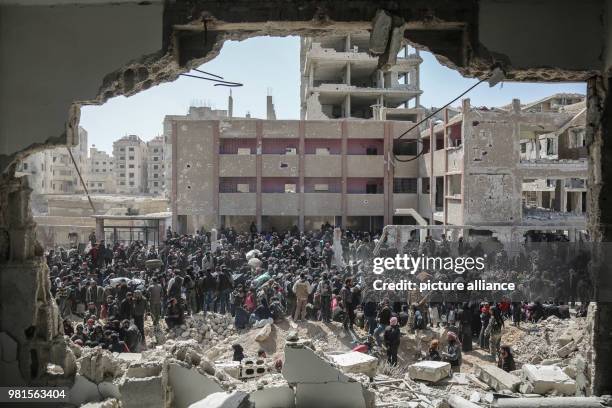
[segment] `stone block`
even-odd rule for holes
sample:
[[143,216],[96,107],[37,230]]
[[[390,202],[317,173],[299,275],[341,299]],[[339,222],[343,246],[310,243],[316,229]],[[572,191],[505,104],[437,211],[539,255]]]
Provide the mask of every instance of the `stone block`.
[[338,369],[334,367],[327,361],[318,355],[311,349],[307,347],[297,347],[286,345],[285,350],[285,363],[283,364],[282,373],[288,383],[292,384],[297,383],[316,383],[339,382],[348,382],[349,378]]
[[251,404],[249,398],[249,394],[243,391],[234,391],[230,393],[224,392],[217,392],[209,395],[205,398],[190,405],[188,408],[250,408]]
[[262,342],[268,339],[271,334],[272,330],[272,326],[269,322],[258,332],[255,338],[256,342]]
[[295,394],[293,389],[286,385],[280,386],[266,386],[250,393],[250,401],[254,403],[256,408],[276,408],[280,407],[287,408],[295,408]]
[[194,369],[188,369],[176,363],[170,363],[168,369],[168,383],[172,388],[174,396],[172,406],[176,408],[186,408],[196,402],[201,400],[211,394],[223,391],[220,385],[212,378],[201,374]]
[[237,361],[217,361],[214,363],[217,370],[222,370],[232,377],[238,379],[240,378],[241,370],[241,363]]
[[328,354],[327,357],[334,363],[341,368],[343,372],[350,373],[361,373],[371,377],[375,377],[378,363],[378,358],[360,352],[350,351],[352,352],[337,354]]
[[494,389],[498,391],[506,389],[512,391],[516,391],[521,382],[520,378],[497,367],[492,365],[481,365],[473,367],[476,376]]
[[161,375],[152,377],[140,378],[123,378],[119,386],[122,408],[138,408],[142,407],[153,408],[166,408],[166,381]]
[[452,375],[452,371],[450,363],[437,361],[422,361],[412,364],[408,368],[408,374],[411,379],[416,380],[421,380],[435,383]]
[[560,395],[574,395],[576,391],[576,382],[573,380],[562,371],[560,367],[554,365],[548,366],[538,366],[529,364],[525,364],[522,368],[524,378],[530,382],[533,385],[535,394],[543,395],[554,391]]
[[577,348],[576,344],[574,340],[572,340],[562,347],[560,347],[557,351],[557,355],[562,358],[566,357],[573,352]]

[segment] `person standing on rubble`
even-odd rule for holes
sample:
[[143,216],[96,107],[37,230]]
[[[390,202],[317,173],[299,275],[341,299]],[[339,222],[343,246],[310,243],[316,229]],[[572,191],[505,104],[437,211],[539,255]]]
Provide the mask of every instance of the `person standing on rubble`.
[[452,368],[453,372],[459,372],[462,361],[461,344],[458,339],[455,333],[450,330],[447,334],[447,351],[442,353],[443,360],[450,363]]
[[157,277],[153,277],[151,285],[149,285],[148,290],[148,294],[150,311],[153,323],[154,326],[158,326],[161,315],[162,294],[163,290],[162,286],[159,283]]
[[489,337],[489,350],[492,358],[496,360],[499,349],[501,341],[502,333],[502,329],[504,326],[504,322],[501,313],[500,309],[496,306],[492,306],[490,309],[491,318],[490,316],[489,322],[485,331],[485,336]]
[[380,336],[385,330],[389,325],[392,314],[391,310],[389,306],[389,299],[385,298],[383,301],[382,307],[378,314],[378,325],[376,329],[373,334],[377,344],[380,348],[382,342]]
[[321,279],[319,283],[317,288],[317,292],[319,296],[321,305],[321,320],[327,323],[331,322],[331,302],[332,288],[326,272],[321,274]]
[[400,328],[397,317],[392,317],[390,320],[390,325],[386,327],[384,334],[384,343],[386,348],[387,354],[387,361],[391,366],[396,366],[398,357],[397,358],[398,351],[400,344]]
[[294,317],[294,321],[299,322],[302,318],[306,318],[306,306],[308,302],[308,297],[310,293],[311,289],[310,285],[306,279],[305,275],[302,271],[298,280],[294,284],[292,290],[296,297],[296,307]]
[[355,306],[353,303],[352,286],[352,282],[351,278],[347,278],[343,287],[340,292],[341,299],[345,309],[345,315],[344,319],[343,324],[345,330],[352,330],[355,316],[354,312]]

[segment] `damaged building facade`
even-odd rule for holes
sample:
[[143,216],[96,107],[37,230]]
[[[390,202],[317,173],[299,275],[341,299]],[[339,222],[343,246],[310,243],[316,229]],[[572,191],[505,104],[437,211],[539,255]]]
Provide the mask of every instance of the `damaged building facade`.
[[[609,142],[611,130],[610,68],[612,64],[612,11],[608,2],[598,0],[570,1],[477,0],[468,2],[427,1],[401,2],[368,1],[334,2],[315,1],[230,3],[204,0],[164,2],[152,1],[41,1],[9,0],[0,5],[0,162],[3,174],[0,180],[0,273],[1,309],[0,332],[7,341],[2,343],[3,384],[59,384],[58,380],[45,374],[46,363],[54,361],[62,364],[70,382],[70,359],[52,358],[50,351],[55,344],[66,350],[60,326],[54,324],[57,313],[49,294],[48,273],[37,244],[29,204],[30,188],[26,179],[15,177],[16,162],[44,149],[78,145],[79,108],[85,104],[101,104],[113,96],[134,94],[155,85],[176,79],[178,75],[215,57],[225,39],[241,39],[261,35],[318,35],[359,32],[372,27],[371,42],[382,56],[393,31],[400,31],[402,36],[430,50],[440,61],[467,76],[486,77],[493,62],[501,64],[509,81],[587,81],[586,146],[589,158],[587,224],[592,241],[603,242],[612,240],[611,167],[612,146]],[[612,329],[612,305],[601,302],[594,304],[590,362],[593,394],[612,394],[612,347],[609,334]],[[373,18],[383,10],[382,24],[372,25]],[[567,30],[545,30],[541,27],[573,27]],[[46,75],[40,75],[41,61],[45,63]]]
[[352,118],[383,120],[403,120],[416,122],[423,110],[418,103],[421,92],[419,82],[419,67],[422,61],[418,51],[404,42],[393,60],[382,67],[378,67],[378,59],[369,54],[369,32],[362,32],[342,36],[306,37],[301,39],[300,61],[301,73],[301,118],[309,120]]
[[[505,239],[518,239],[528,230],[571,230],[571,235],[586,229],[586,189],[587,163],[584,150],[576,137],[584,128],[584,101],[578,103],[578,109],[538,111],[522,109],[518,100],[508,109],[481,109],[472,107],[465,99],[459,115],[434,123],[419,135],[416,129],[407,136],[408,142],[397,139],[414,125],[408,121],[342,120],[319,121],[229,120],[195,120],[191,117],[166,117],[172,130],[173,172],[172,208],[179,231],[191,233],[202,227],[209,229],[224,225],[247,231],[252,221],[262,230],[298,228],[302,230],[318,229],[325,222],[354,229],[376,231],[389,224],[414,224],[421,222],[446,225],[495,226]],[[389,160],[394,156],[408,162]],[[407,210],[415,216],[402,215]]]

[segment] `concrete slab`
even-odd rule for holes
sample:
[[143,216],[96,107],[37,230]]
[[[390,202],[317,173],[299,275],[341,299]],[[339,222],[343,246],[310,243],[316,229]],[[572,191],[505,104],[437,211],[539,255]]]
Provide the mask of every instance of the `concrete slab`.
[[215,393],[221,392],[224,390],[211,378],[204,376],[194,369],[189,369],[175,363],[170,363],[168,369],[168,384],[173,388],[173,399],[172,406],[176,408],[187,408],[192,404],[205,398],[209,395]]
[[378,363],[378,358],[359,352],[352,351],[347,353],[329,354],[327,356],[330,360],[341,368],[345,373],[361,373],[366,375],[371,378],[375,376]]
[[338,369],[332,366],[321,357],[315,354],[313,350],[307,347],[295,347],[286,345],[285,350],[285,363],[283,364],[282,373],[287,382],[291,384],[298,383],[316,383],[314,384],[333,382],[348,382],[349,378]]
[[494,389],[498,391],[506,389],[513,391],[517,391],[521,382],[520,378],[497,367],[492,365],[480,365],[478,366],[474,366],[474,372],[476,376]]
[[554,365],[548,366],[539,366],[528,364],[524,364],[522,368],[524,378],[530,382],[534,388],[534,393],[542,395],[554,391],[560,395],[574,395],[576,392],[576,382],[563,372],[560,367]]
[[241,363],[237,361],[214,361],[214,365],[217,370],[223,370],[229,375],[234,378],[239,379],[241,374]]
[[265,387],[250,393],[250,401],[254,403],[256,408],[295,408],[295,394],[293,389],[288,386],[265,386]]
[[219,392],[208,395],[207,397],[190,405],[188,408],[250,408],[251,404],[249,400],[249,394],[242,391],[234,391],[230,393],[224,392]]
[[435,383],[452,375],[452,371],[450,363],[437,361],[422,361],[412,364],[408,368],[408,374],[411,379],[416,380],[421,380]]
[[357,382],[344,383],[340,382],[332,382],[324,384],[322,383],[316,384],[298,383],[296,387],[296,408],[330,407],[337,408],[366,408],[366,404],[361,384]]
[[77,374],[75,377],[75,381],[70,391],[70,403],[79,406],[85,403],[90,402],[96,402],[101,400],[101,396],[99,391],[97,385],[85,378],[84,376]]
[[119,390],[121,394],[121,400],[122,408],[138,408],[142,407],[153,408],[166,408],[166,381],[161,375],[152,377],[138,378],[130,378],[124,377],[119,385]]

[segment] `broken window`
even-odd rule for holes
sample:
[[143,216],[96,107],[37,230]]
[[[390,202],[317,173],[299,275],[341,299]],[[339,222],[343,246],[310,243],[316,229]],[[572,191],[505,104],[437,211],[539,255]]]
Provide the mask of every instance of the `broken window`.
[[421,193],[424,194],[430,194],[430,179],[426,177],[421,179],[422,181],[422,186]]

